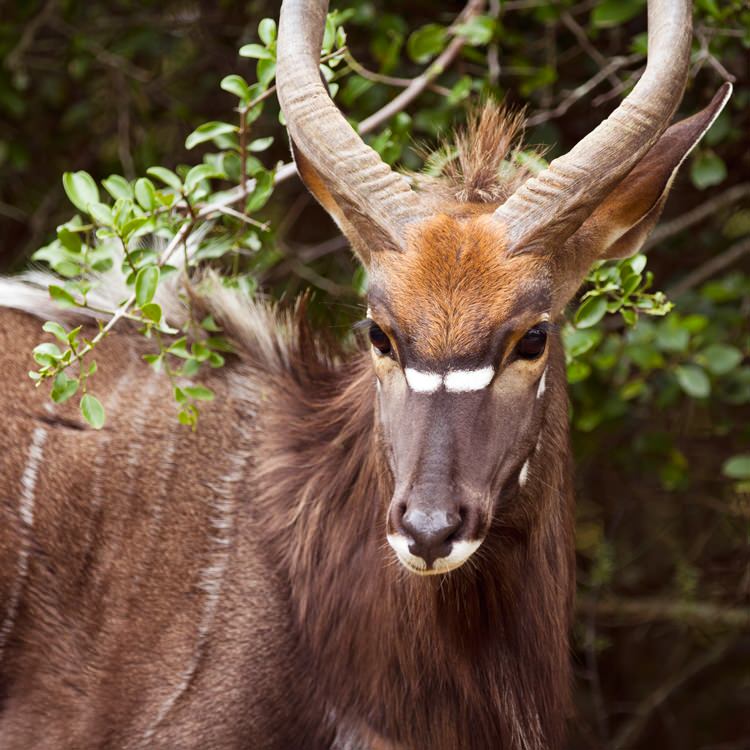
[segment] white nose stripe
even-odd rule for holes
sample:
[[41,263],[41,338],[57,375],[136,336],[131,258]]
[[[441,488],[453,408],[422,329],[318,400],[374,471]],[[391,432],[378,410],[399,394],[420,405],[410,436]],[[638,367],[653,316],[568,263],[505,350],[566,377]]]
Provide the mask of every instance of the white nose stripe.
[[473,370],[453,370],[443,374],[433,372],[416,370],[412,368],[405,368],[405,374],[408,385],[413,391],[421,393],[434,393],[444,385],[447,391],[456,393],[476,391],[487,387],[494,377],[495,371],[493,367],[490,366]]

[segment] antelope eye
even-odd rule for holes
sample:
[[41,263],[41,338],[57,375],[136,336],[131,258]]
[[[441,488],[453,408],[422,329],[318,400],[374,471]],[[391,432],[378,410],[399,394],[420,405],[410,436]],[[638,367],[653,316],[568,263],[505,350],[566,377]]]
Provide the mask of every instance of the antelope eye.
[[529,360],[533,360],[539,358],[545,350],[547,338],[547,332],[544,328],[538,327],[534,327],[527,332],[518,343],[516,347],[516,351],[519,357]]
[[392,350],[391,343],[387,335],[378,325],[373,322],[370,326],[369,331],[369,337],[372,344],[381,355],[386,355],[390,354]]

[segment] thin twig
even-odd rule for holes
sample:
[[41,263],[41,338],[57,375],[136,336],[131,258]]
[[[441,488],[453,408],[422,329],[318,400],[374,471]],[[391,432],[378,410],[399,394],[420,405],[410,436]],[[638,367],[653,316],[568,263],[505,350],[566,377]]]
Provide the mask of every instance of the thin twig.
[[[460,36],[455,36],[438,58],[420,75],[413,79],[410,85],[386,106],[360,123],[359,132],[366,133],[378,128],[392,118],[397,113],[402,111],[412,102],[440,75],[450,66],[466,43],[465,39]],[[485,0],[470,0],[458,17],[452,28],[481,13],[485,6]]]
[[21,59],[28,48],[33,42],[37,33],[42,27],[55,9],[58,4],[58,0],[48,0],[41,10],[24,29],[24,31],[15,47],[7,54],[5,62],[8,69],[13,70],[18,67]]
[[750,608],[733,606],[701,601],[683,601],[665,598],[643,598],[609,597],[595,598],[579,594],[577,605],[579,612],[584,613],[596,612],[599,617],[607,618],[618,623],[649,623],[661,621],[672,621],[696,627],[713,627],[730,628],[738,630],[750,630]]
[[247,215],[228,206],[217,206],[217,212],[227,215],[242,221],[263,231],[268,231],[270,227],[269,222],[260,222]]
[[750,255],[750,237],[747,237],[733,245],[728,249],[701,265],[678,282],[666,290],[666,294],[672,298],[678,297],[709,279],[721,271],[730,266],[746,255]]
[[638,53],[625,57],[614,57],[610,62],[587,81],[580,85],[572,91],[553,109],[540,112],[527,119],[527,125],[532,127],[562,116],[575,104],[614,72],[642,58]]
[[645,248],[647,250],[707,219],[728,206],[750,196],[750,183],[741,183],[702,203],[692,210],[658,226],[654,231],[646,243]]
[[[573,17],[569,12],[564,12],[559,18],[562,22],[575,37],[579,45],[590,58],[601,68],[607,66],[607,60],[591,43],[586,32],[583,28]],[[620,79],[613,73],[607,76],[612,86],[615,87],[619,85]]]
[[26,222],[28,218],[27,213],[20,209],[9,204],[0,201],[0,215],[6,216],[8,218],[13,219],[19,222]]
[[612,744],[613,750],[622,750],[635,746],[636,742],[646,727],[651,715],[675,693],[696,675],[720,661],[735,643],[735,637],[729,637],[721,640],[709,650],[701,653],[675,674],[671,676],[650,695],[639,704],[631,720],[620,729]]
[[[361,77],[376,83],[380,83],[385,85],[404,88],[411,85],[413,79],[394,77],[381,74],[369,70],[362,65],[352,56],[350,52],[345,53],[345,60],[349,68]],[[449,96],[452,90],[435,84],[431,84],[426,88],[443,96]]]
[[608,102],[613,99],[621,96],[628,87],[634,87],[635,85],[645,72],[646,66],[644,65],[622,80],[619,85],[604,93],[599,95],[593,99],[591,103],[592,107],[596,108]]
[[[489,82],[493,85],[497,85],[500,79],[501,69],[499,51],[499,45],[496,41],[492,41],[488,47],[487,57],[488,77]],[[489,13],[492,18],[499,20],[502,12],[502,6],[500,0],[489,0]]]

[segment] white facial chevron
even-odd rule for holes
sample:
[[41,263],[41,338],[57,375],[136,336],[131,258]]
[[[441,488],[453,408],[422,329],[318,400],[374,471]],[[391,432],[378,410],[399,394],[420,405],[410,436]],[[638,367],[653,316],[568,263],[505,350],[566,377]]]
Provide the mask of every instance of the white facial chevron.
[[451,370],[444,374],[416,370],[412,368],[406,368],[404,372],[409,386],[413,391],[421,393],[435,393],[443,385],[448,392],[458,393],[476,391],[486,388],[492,381],[495,371],[492,366],[471,370]]
[[433,393],[439,389],[443,381],[443,377],[440,373],[419,371],[411,368],[405,368],[405,375],[408,385],[413,391],[421,393]]
[[444,384],[447,391],[452,392],[457,392],[474,391],[482,389],[488,386],[494,377],[495,371],[493,367],[487,365],[487,367],[474,370],[459,370],[447,372],[444,377]]

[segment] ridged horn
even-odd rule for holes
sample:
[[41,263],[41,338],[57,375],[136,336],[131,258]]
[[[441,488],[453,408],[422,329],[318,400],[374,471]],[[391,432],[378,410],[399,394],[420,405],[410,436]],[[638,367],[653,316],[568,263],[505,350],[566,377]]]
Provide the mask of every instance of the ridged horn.
[[277,53],[277,93],[292,141],[301,154],[312,166],[348,220],[354,225],[366,221],[392,239],[397,249],[403,246],[403,236],[406,226],[424,215],[419,198],[403,176],[393,171],[358,135],[332,101],[322,80],[319,67],[320,52],[328,7],[328,0],[284,0],[281,7]]
[[560,244],[577,229],[611,190],[623,179],[654,145],[669,124],[681,101],[688,76],[692,30],[692,0],[648,0],[648,58],[645,72],[630,94],[610,116],[565,155],[551,162],[547,169],[524,183],[494,214],[507,227],[508,251],[543,250],[547,240],[553,240]]

